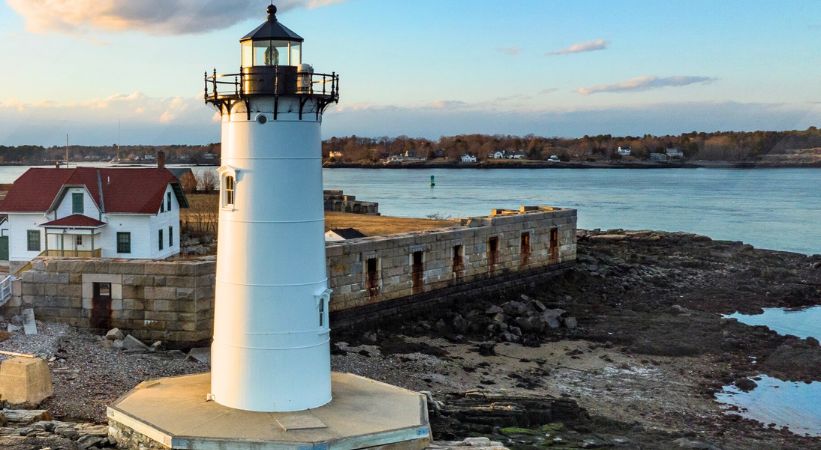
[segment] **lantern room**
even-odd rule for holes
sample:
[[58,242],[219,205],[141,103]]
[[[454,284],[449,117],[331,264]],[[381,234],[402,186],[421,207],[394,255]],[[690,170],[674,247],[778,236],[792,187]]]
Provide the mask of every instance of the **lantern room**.
[[242,52],[241,64],[243,68],[258,67],[287,66],[297,67],[302,64],[302,44],[304,39],[277,21],[276,14],[277,8],[271,4],[268,8],[268,17],[267,21],[249,33],[240,40]]

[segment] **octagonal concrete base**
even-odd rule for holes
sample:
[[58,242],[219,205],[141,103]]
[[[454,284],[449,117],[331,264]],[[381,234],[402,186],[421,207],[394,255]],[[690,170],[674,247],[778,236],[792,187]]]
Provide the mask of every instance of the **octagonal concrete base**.
[[210,373],[161,379],[141,383],[107,409],[110,435],[122,448],[143,449],[218,449],[257,450],[296,448],[303,449],[349,449],[379,447],[394,449],[423,449],[431,439],[425,396],[420,394],[351,374],[332,373],[333,402],[319,408],[291,413],[256,413],[228,408],[206,399],[210,386]]

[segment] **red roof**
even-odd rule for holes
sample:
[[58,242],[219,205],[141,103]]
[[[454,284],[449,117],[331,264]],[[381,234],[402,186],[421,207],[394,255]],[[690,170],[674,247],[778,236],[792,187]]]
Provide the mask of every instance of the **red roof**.
[[97,228],[105,225],[105,223],[87,216],[79,214],[76,214],[39,225],[42,227],[60,227],[91,228]]
[[[104,168],[83,167],[74,169],[58,168],[31,168],[17,179],[0,206],[1,212],[48,212],[65,186],[85,186],[99,208],[102,203],[105,213],[128,213],[155,214],[159,211],[166,187],[170,184],[176,185],[174,191],[181,206],[187,207],[187,202],[176,178],[169,170],[157,168]],[[98,186],[102,186],[102,200]]]

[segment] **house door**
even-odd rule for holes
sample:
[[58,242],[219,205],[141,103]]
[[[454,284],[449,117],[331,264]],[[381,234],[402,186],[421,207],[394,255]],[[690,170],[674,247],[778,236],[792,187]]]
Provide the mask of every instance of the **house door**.
[[112,299],[111,298],[111,283],[93,283],[93,294],[92,303],[91,322],[90,324],[91,328],[108,330],[110,328]]
[[8,261],[9,257],[9,240],[8,236],[2,236],[0,239],[0,260],[4,261]]

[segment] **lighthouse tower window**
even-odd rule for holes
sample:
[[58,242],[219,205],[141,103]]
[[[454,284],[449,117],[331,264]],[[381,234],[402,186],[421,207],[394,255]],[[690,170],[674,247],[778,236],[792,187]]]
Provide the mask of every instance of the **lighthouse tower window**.
[[234,192],[235,194],[235,180],[233,176],[226,176],[224,179],[223,207],[233,207],[235,203]]

